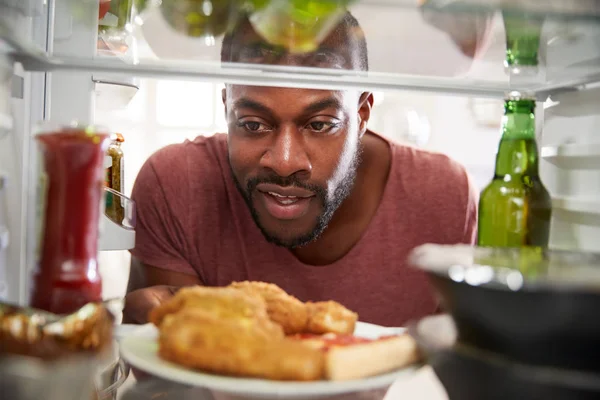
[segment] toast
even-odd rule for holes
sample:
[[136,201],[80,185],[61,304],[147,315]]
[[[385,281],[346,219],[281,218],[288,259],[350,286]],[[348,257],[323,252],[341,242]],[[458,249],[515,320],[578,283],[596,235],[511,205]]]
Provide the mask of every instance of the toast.
[[417,345],[413,338],[407,334],[385,336],[375,339],[370,339],[349,335],[326,334],[322,335],[303,335],[290,336],[310,347],[320,349],[326,353],[324,379],[336,381],[359,379],[392,371],[409,365],[419,360],[420,356]]

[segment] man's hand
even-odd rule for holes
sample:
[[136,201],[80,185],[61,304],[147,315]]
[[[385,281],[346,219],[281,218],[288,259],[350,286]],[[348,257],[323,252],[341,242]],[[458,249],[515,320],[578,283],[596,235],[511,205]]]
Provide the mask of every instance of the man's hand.
[[172,297],[179,288],[187,286],[203,285],[198,276],[174,272],[148,265],[141,262],[132,256],[130,275],[123,313],[123,323],[144,324],[148,322],[148,314],[151,309]]
[[123,312],[123,323],[136,324],[144,324],[148,323],[148,314],[154,307],[162,303],[172,297],[177,291],[180,288],[175,286],[159,285],[161,286],[156,286],[135,290],[127,294],[125,298],[125,304]]

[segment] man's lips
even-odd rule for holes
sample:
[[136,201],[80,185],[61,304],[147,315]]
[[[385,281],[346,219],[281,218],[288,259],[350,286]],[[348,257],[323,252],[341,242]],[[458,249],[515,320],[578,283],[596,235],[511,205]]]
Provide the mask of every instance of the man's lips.
[[314,192],[301,188],[294,186],[283,186],[272,184],[262,183],[257,185],[257,190],[263,193],[270,193],[276,196],[283,197],[287,197],[306,198],[315,196]]
[[276,219],[285,220],[291,220],[296,219],[307,213],[311,200],[315,197],[315,193],[304,189],[292,186],[285,187],[271,184],[258,184],[257,189],[263,203],[268,213]]

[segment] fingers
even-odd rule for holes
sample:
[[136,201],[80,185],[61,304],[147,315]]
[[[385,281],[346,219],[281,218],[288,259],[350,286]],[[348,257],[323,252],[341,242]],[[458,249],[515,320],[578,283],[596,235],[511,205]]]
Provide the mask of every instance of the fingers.
[[170,286],[154,286],[148,288],[138,289],[127,294],[125,298],[125,304],[123,312],[123,323],[136,324],[144,324],[148,323],[148,314],[153,308],[172,297],[179,288]]

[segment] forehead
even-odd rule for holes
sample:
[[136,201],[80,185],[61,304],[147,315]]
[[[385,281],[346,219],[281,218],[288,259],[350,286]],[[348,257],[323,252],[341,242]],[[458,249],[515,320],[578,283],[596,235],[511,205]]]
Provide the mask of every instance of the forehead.
[[244,107],[251,103],[256,103],[279,113],[293,113],[303,111],[317,104],[329,104],[329,108],[346,109],[357,105],[357,92],[348,90],[340,91],[276,87],[267,87],[236,85],[227,85],[227,93],[226,100],[230,109],[236,109]]
[[[294,58],[287,58],[283,62],[300,66],[314,66],[302,63],[308,59],[310,55],[323,51],[332,52],[339,56],[343,60],[343,64],[319,65],[320,67],[331,68],[340,68],[344,69],[357,70],[361,69],[358,41],[356,35],[362,34],[360,30],[347,26],[342,20],[320,44],[317,50],[304,54],[296,54]],[[255,31],[248,19],[244,18],[239,24],[231,38],[230,61],[237,62],[246,62],[240,58],[240,54],[243,54],[245,49],[258,46],[265,48],[275,48],[284,55],[290,55],[285,49],[270,44],[259,34]]]

